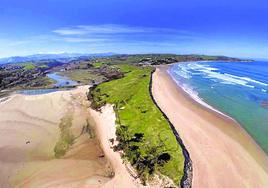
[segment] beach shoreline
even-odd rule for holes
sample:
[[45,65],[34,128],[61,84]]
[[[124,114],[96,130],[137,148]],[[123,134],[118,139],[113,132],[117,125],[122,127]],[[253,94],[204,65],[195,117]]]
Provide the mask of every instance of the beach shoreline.
[[255,145],[255,146],[259,148],[260,152],[263,152],[264,155],[268,155],[265,152],[257,143],[249,134],[238,121],[229,115],[223,112],[207,103],[202,99],[197,96],[199,98],[197,99],[184,89],[172,76],[168,70],[171,65],[162,65],[164,66],[159,66],[159,69],[161,69],[161,71],[166,72],[167,76],[172,80],[172,82],[176,84],[176,90],[178,90],[187,100],[191,101],[193,105],[197,105],[198,106],[204,110],[208,112],[213,114],[223,120],[226,121],[230,122],[230,124],[233,124],[240,127],[242,132],[244,132]]
[[[181,91],[183,94],[184,92],[185,97],[188,97],[190,101],[191,100],[192,100],[196,102],[204,107],[206,108],[204,109],[208,109],[214,112],[215,112],[220,115],[230,119],[233,121],[236,121],[238,123],[235,119],[228,115],[213,107],[204,101],[197,95],[192,94],[191,91],[188,91],[187,88],[184,87],[175,80],[172,76],[168,69],[168,68],[163,68],[163,67],[161,68],[166,69],[168,70],[166,70],[171,79],[176,83],[178,87]],[[168,67],[172,65],[167,65],[169,66],[165,66]]]
[[[262,187],[268,184],[268,159],[266,154],[236,121],[200,104],[189,96],[183,89],[179,87],[167,72],[167,66],[158,66],[153,76],[153,83],[152,92],[155,99],[159,106],[168,117],[179,133],[189,152],[193,163],[193,187],[245,187],[249,186],[254,187]],[[225,161],[223,164],[214,159],[217,158]],[[245,167],[247,163],[251,165],[248,169]],[[226,167],[224,166],[226,162]]]

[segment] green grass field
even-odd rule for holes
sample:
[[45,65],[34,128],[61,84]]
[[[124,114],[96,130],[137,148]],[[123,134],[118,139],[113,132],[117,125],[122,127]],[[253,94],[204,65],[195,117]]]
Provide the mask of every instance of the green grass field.
[[35,64],[31,62],[29,62],[25,63],[19,64],[24,67],[22,68],[25,70],[31,70],[37,68],[44,68],[42,69],[47,68],[48,68],[48,65],[42,64]]
[[35,68],[36,67],[33,63],[29,62],[30,63],[25,63],[21,64],[25,70],[31,70]]
[[124,78],[111,81],[99,85],[91,91],[92,103],[93,107],[97,108],[107,103],[114,104],[117,117],[117,138],[120,142],[119,146],[124,152],[127,159],[137,170],[143,180],[149,179],[153,173],[158,172],[169,177],[178,185],[183,175],[184,159],[181,148],[178,144],[174,135],[168,123],[159,110],[153,102],[150,96],[149,89],[150,77],[152,68],[140,68],[128,65],[114,65],[119,67],[125,74]]
[[93,63],[94,68],[99,68],[105,63],[100,62],[97,62]]
[[75,70],[71,70],[63,72],[60,72],[61,75],[68,77],[73,80],[76,81],[77,81],[83,84],[89,84],[92,80],[96,81],[104,79],[102,78],[104,77],[95,73],[90,72],[89,70],[81,69],[77,69]]

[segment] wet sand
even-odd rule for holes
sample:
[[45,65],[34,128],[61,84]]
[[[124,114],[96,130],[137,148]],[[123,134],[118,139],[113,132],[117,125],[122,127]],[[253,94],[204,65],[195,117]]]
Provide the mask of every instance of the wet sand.
[[190,154],[193,164],[193,187],[200,188],[228,188],[232,187],[237,188],[252,187],[257,188],[268,187],[268,157],[253,140],[242,128],[239,124],[231,119],[217,113],[199,104],[188,96],[183,90],[179,88],[166,71],[168,66],[160,66],[153,75],[152,91],[155,99],[159,106],[168,117],[177,130]]
[[[99,187],[111,180],[112,169],[100,146],[99,142],[96,136],[92,138],[88,133],[82,132],[83,126],[85,126],[87,121],[90,117],[88,108],[89,104],[86,98],[87,85],[73,90],[67,91],[63,91],[41,95],[29,96],[16,94],[12,96],[8,100],[0,102],[0,187],[6,188],[11,187],[83,187]],[[73,116],[71,131],[76,138],[73,144],[65,155],[59,159],[55,158],[54,147],[59,138],[60,132],[59,125],[61,118],[67,115]]]

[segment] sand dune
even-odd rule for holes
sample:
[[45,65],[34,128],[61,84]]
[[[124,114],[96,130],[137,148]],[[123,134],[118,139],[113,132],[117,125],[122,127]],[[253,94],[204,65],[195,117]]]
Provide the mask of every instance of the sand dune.
[[268,187],[268,159],[265,153],[261,150],[247,133],[234,121],[205,108],[194,101],[181,90],[169,76],[166,72],[166,67],[162,67],[157,69],[153,76],[153,95],[157,103],[166,114],[177,130],[190,154],[193,164],[193,187],[200,188],[232,188],[239,188],[249,187],[259,188]]
[[108,188],[124,188],[126,187],[131,188],[138,187],[142,187],[142,185],[133,178],[129,173],[118,152],[114,152],[112,148],[110,147],[112,146],[109,140],[113,138],[115,139],[116,138],[115,131],[116,130],[115,123],[116,118],[115,115],[113,108],[111,105],[106,105],[106,106],[102,108],[102,113],[92,110],[90,110],[90,111],[92,118],[96,124],[96,131],[101,142],[101,145],[107,157],[111,163],[114,168],[115,173],[115,177],[110,181],[106,183],[103,187]]

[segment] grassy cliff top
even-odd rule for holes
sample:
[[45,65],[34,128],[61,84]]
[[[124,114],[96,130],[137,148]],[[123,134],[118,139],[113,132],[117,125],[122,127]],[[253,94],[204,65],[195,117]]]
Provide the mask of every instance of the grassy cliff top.
[[119,141],[118,150],[124,150],[125,156],[136,169],[140,176],[144,181],[148,180],[154,172],[159,172],[173,180],[178,185],[183,175],[184,159],[181,148],[177,142],[175,137],[167,121],[159,110],[152,101],[149,91],[150,78],[152,70],[152,68],[142,68],[129,65],[115,65],[123,71],[125,76],[123,78],[103,83],[99,85],[91,91],[92,105],[97,108],[107,103],[114,104],[117,117],[117,140]]

